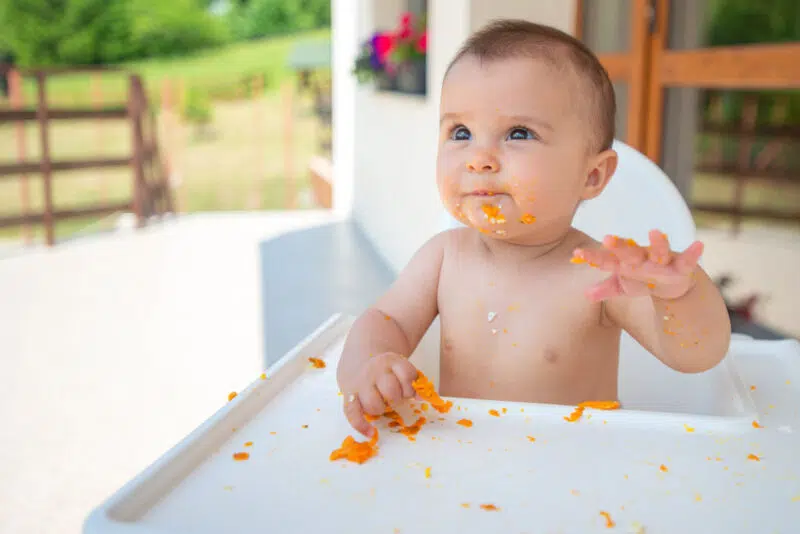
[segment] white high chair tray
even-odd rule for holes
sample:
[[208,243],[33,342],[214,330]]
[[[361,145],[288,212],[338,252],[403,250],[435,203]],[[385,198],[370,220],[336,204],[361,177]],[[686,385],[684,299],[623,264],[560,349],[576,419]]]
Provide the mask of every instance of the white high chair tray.
[[[429,420],[413,442],[380,422],[379,453],[362,465],[328,458],[349,433],[361,441],[344,419],[335,379],[335,368],[351,318],[335,316],[249,387],[92,513],[84,525],[86,534],[227,533],[443,533],[447,532],[580,533],[610,531],[602,512],[608,512],[616,532],[675,533],[795,532],[800,520],[800,436],[800,350],[796,342],[764,342],[736,339],[730,352],[744,383],[757,386],[751,395],[763,429],[735,417],[698,416],[627,410],[603,411],[587,410],[577,423],[563,420],[574,407],[453,399],[456,406],[447,414],[426,411]],[[325,360],[326,369],[313,369],[307,361],[312,356]],[[233,461],[235,452],[250,452],[249,461]],[[407,424],[415,420],[409,408],[399,409]],[[455,423],[462,417],[474,421],[470,429]],[[491,408],[508,411],[500,417],[488,415]],[[494,504],[498,511],[483,510],[481,504]]]

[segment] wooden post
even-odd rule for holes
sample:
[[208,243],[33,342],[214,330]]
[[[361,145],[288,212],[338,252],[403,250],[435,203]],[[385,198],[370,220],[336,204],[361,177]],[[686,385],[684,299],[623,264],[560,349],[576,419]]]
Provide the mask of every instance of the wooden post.
[[283,85],[284,133],[284,151],[285,197],[286,208],[293,209],[296,207],[296,186],[294,178],[293,157],[293,88],[292,81],[288,81]]
[[254,148],[254,164],[253,168],[254,176],[254,189],[255,209],[259,210],[263,208],[262,196],[263,192],[262,183],[263,179],[262,172],[263,152],[264,148],[263,131],[262,125],[263,119],[261,111],[262,107],[259,101],[260,94],[262,90],[261,78],[257,75],[252,78],[251,87],[252,91]]
[[53,246],[55,242],[52,190],[52,182],[49,137],[47,100],[46,93],[46,74],[40,70],[36,74],[38,94],[37,113],[37,118],[39,123],[41,146],[41,157],[40,168],[42,173],[44,189],[44,209],[43,220],[45,228],[46,242],[48,246]]
[[[746,135],[739,137],[739,145],[738,172],[735,178],[736,182],[734,196],[734,207],[736,211],[733,218],[733,231],[734,235],[738,235],[741,227],[741,215],[744,211],[742,206],[744,199],[744,191],[747,179],[746,175],[751,166],[752,136]],[[756,95],[746,95],[743,101],[741,124],[741,132],[748,134],[755,132],[758,102]]]
[[[9,80],[9,90],[10,102],[12,109],[21,110],[24,106],[24,99],[22,81],[22,75],[15,69],[11,69],[8,74]],[[24,121],[19,121],[15,123],[15,131],[17,150],[17,159],[18,163],[24,163],[26,159],[26,129]],[[30,192],[27,172],[20,175],[20,190],[21,212],[24,216],[29,214],[30,210]],[[32,240],[32,235],[31,228],[28,222],[24,222],[22,226],[22,232],[23,240],[26,245],[30,244]]]
[[[91,74],[91,88],[92,108],[99,111],[103,106],[102,86],[101,88],[102,77],[98,71]],[[101,155],[103,152],[104,139],[103,130],[103,121],[98,118],[95,122],[96,151]],[[109,197],[108,186],[108,180],[104,173],[99,173],[98,176],[100,181],[101,195],[103,202],[108,202]]]
[[144,226],[145,222],[144,203],[145,205],[146,186],[144,178],[144,150],[142,126],[142,119],[144,103],[141,79],[138,75],[130,75],[128,102],[128,113],[132,127],[132,156],[131,161],[133,169],[133,210],[136,217],[138,227]]

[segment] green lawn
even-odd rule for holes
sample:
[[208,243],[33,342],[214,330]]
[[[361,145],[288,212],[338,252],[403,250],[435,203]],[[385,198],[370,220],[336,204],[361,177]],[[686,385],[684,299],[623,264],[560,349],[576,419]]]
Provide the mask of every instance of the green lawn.
[[[240,94],[238,99],[213,101],[213,118],[206,135],[197,135],[197,127],[183,123],[168,135],[165,116],[159,115],[159,139],[163,154],[167,153],[179,172],[180,183],[173,193],[181,212],[262,209],[283,209],[286,205],[286,184],[284,168],[284,108],[279,86],[292,73],[283,66],[294,41],[309,39],[326,39],[329,31],[319,32],[233,45],[190,58],[134,64],[130,68],[141,73],[149,86],[158,87],[163,79],[183,79],[186,87],[204,90],[223,84],[232,85],[256,72],[268,74],[269,89],[257,98]],[[53,159],[104,158],[129,155],[132,144],[127,122],[57,121],[51,125],[51,151]],[[58,209],[107,201],[128,201],[131,195],[132,175],[129,169],[61,172],[54,174],[53,185],[54,206]],[[319,126],[312,113],[309,98],[297,96],[294,103],[292,165],[299,190],[308,186],[306,164],[317,151],[316,138]],[[91,104],[92,75],[72,75],[55,79],[48,88],[52,103]],[[20,213],[20,180],[0,179],[0,216]],[[16,162],[17,146],[14,125],[1,125],[0,130],[0,162]],[[121,101],[125,96],[121,76],[103,74],[103,96]],[[25,126],[27,159],[35,161],[40,157],[39,131],[34,122]],[[42,210],[42,183],[38,172],[28,176],[33,211]],[[56,229],[57,237],[66,237],[98,219],[88,218],[61,222]],[[0,238],[17,238],[21,230],[17,228],[0,229]]]
[[[154,104],[158,103],[162,81],[166,79],[183,80],[186,85],[213,90],[223,91],[238,87],[245,88],[256,75],[265,76],[268,89],[275,89],[291,72],[286,66],[286,60],[293,45],[301,41],[329,41],[331,31],[326,29],[285,36],[233,44],[184,57],[167,59],[156,59],[120,65],[124,69],[142,75],[150,97]],[[90,105],[92,101],[93,83],[98,87],[105,102],[122,102],[125,98],[128,79],[121,73],[105,73],[101,75],[83,74],[61,75],[48,82],[49,100],[55,104]],[[35,100],[36,90],[34,81],[26,80],[25,87],[26,102],[31,105]],[[234,98],[237,94],[231,91],[227,96]]]

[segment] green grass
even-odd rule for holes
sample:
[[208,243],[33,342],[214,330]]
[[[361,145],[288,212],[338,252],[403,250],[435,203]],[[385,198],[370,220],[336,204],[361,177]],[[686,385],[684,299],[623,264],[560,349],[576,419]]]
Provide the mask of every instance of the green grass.
[[[255,71],[270,73],[272,84],[256,99],[240,94],[237,100],[214,100],[212,121],[208,127],[210,135],[198,136],[196,126],[183,124],[168,134],[166,117],[159,113],[159,139],[163,157],[166,153],[180,172],[181,183],[173,192],[180,211],[227,211],[257,209],[283,209],[287,206],[284,164],[284,103],[278,85],[292,73],[284,65],[293,41],[328,37],[328,30],[232,45],[194,57],[132,64],[130,68],[141,73],[149,87],[159,87],[163,79],[184,79],[185,86],[204,90],[247,77]],[[120,157],[131,153],[130,126],[124,121],[56,121],[50,125],[51,154],[54,160]],[[131,200],[132,176],[130,169],[64,171],[53,175],[53,198],[56,209],[106,202]],[[292,165],[298,191],[308,187],[307,162],[317,151],[316,140],[319,126],[311,112],[311,103],[307,97],[295,96],[294,107]],[[51,104],[90,105],[92,98],[92,75],[82,74],[55,78],[48,87]],[[21,182],[11,176],[0,180],[0,216],[21,213]],[[17,148],[15,125],[0,125],[0,162],[17,161]],[[103,74],[101,78],[104,101],[124,99],[124,85],[121,75]],[[24,130],[28,161],[40,159],[39,126],[28,122]],[[32,173],[28,178],[32,211],[43,209],[43,186],[39,173]],[[99,219],[85,218],[60,222],[55,230],[58,238],[66,237]],[[0,238],[18,238],[20,228],[0,228]],[[41,228],[36,228],[36,236],[42,236]]]
[[[224,92],[223,89],[231,88],[230,98],[234,98],[237,89],[247,87],[255,75],[265,76],[267,89],[274,89],[292,73],[285,63],[293,45],[299,41],[317,40],[326,41],[330,39],[330,29],[324,29],[286,36],[237,43],[179,58],[158,59],[122,64],[121,68],[140,74],[143,78],[151,100],[157,104],[163,80],[183,80],[184,84],[213,91]],[[49,80],[47,89],[50,103],[69,105],[92,105],[92,92],[98,89],[104,101],[118,103],[124,101],[127,89],[127,80],[124,74],[110,72],[96,75],[82,73],[58,76]],[[27,78],[24,88],[26,103],[33,106],[36,96],[36,87],[34,81]]]

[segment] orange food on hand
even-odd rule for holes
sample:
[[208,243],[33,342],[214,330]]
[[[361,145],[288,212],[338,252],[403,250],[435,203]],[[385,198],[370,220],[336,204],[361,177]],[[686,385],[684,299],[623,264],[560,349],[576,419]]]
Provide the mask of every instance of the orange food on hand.
[[440,413],[448,413],[453,404],[452,401],[444,401],[435,391],[433,383],[420,371],[417,379],[412,382],[413,387],[419,396],[430,403],[432,407]]
[[461,419],[457,421],[457,425],[458,424],[465,427],[471,427],[473,426],[473,422],[471,420],[467,419]]
[[238,452],[233,454],[233,459],[236,461],[244,461],[249,459],[249,453],[245,452]]
[[308,360],[313,366],[313,367],[318,369],[327,367],[324,361],[318,358],[313,357],[309,357]]
[[376,455],[378,450],[377,443],[379,434],[376,428],[373,435],[369,441],[363,442],[358,442],[351,436],[347,436],[339,449],[334,450],[330,455],[330,460],[333,461],[343,459],[360,464],[362,464],[372,457]]
[[531,224],[535,222],[536,221],[536,217],[528,213],[524,213],[520,219],[520,222],[524,224]]

